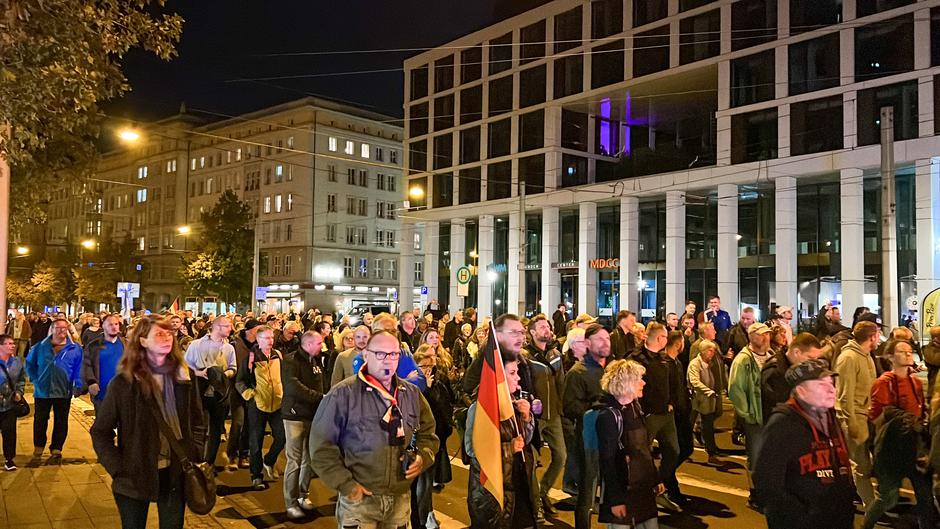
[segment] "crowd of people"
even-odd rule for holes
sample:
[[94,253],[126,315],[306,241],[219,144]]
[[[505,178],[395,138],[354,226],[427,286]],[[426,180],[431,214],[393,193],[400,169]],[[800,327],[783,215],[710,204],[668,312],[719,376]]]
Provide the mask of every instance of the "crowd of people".
[[[733,442],[745,445],[751,494],[747,505],[765,514],[769,528],[853,528],[857,501],[869,529],[897,503],[903,479],[913,484],[920,527],[936,527],[932,468],[940,469],[940,442],[932,444],[940,395],[931,400],[940,363],[940,327],[930,330],[931,342],[923,347],[907,327],[884,330],[877,315],[863,307],[855,312],[851,328],[842,324],[838,307],[824,306],[812,332],[793,332],[793,308],[778,306],[769,321],[756,322],[754,309],[744,308],[735,323],[715,295],[702,312],[690,301],[682,314],[669,313],[660,321],[639,322],[635,313],[622,309],[608,328],[588,313],[573,318],[563,303],[555,313],[478,319],[473,308],[447,314],[434,303],[425,310],[363,315],[357,322],[312,309],[302,314],[232,314],[196,317],[189,311],[156,315],[84,314],[72,321],[63,314],[12,314],[0,339],[0,429],[6,471],[16,471],[16,418],[28,378],[33,388],[33,460],[60,463],[67,439],[70,399],[87,394],[97,415],[89,435],[101,463],[111,476],[115,500],[125,528],[145,527],[150,503],[157,503],[161,527],[182,527],[185,510],[181,459],[173,444],[182,443],[190,461],[207,461],[226,473],[247,469],[252,489],[264,490],[280,479],[287,518],[302,519],[316,506],[308,497],[313,478],[338,492],[336,515],[340,527],[437,527],[432,496],[453,480],[447,440],[456,433],[460,457],[470,470],[466,502],[473,528],[535,528],[557,512],[548,492],[559,482],[574,509],[577,529],[590,528],[593,515],[611,527],[656,528],[659,511],[679,512],[692,500],[682,491],[676,471],[701,447],[710,466],[725,465],[714,427],[728,400],[734,415]],[[481,413],[476,393],[494,358],[501,363],[513,410],[493,431],[501,446],[502,491],[489,489],[475,436]],[[282,451],[286,461],[283,476],[277,470]],[[916,372],[928,369],[927,388]]]

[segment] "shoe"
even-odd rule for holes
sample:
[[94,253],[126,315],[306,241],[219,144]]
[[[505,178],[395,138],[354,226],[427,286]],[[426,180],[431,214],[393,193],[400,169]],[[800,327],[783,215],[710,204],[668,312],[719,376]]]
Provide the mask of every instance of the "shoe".
[[252,488],[257,491],[264,490],[267,488],[265,484],[261,478],[256,478],[252,480]]
[[298,506],[292,506],[286,510],[287,519],[288,518],[292,520],[296,520],[302,518],[306,516],[305,512]]
[[674,493],[670,493],[668,492],[664,494],[669,500],[676,504],[680,506],[688,504],[691,500],[685,495],[680,492]]
[[300,498],[297,502],[300,508],[306,511],[311,511],[315,509],[315,506],[313,502],[306,498]]
[[263,464],[263,473],[264,481],[276,481],[279,477],[279,475],[275,469],[271,466]]
[[34,447],[33,458],[37,459],[41,458],[44,452],[44,447]]
[[51,450],[51,454],[46,464],[49,465],[56,465],[62,463],[62,455],[61,450]]
[[251,468],[250,467],[250,463],[248,458],[246,457],[241,457],[239,458],[238,459],[238,468],[245,469]]
[[705,445],[703,440],[701,431],[697,431],[693,433],[694,437],[694,440],[696,444],[696,445],[701,447]]
[[707,460],[707,464],[714,466],[722,466],[724,462],[716,455],[712,454],[710,455],[709,455]]
[[230,459],[227,454],[223,452],[221,455],[223,466],[227,471],[232,472],[237,471],[238,467],[237,460]]
[[557,511],[547,496],[544,496],[541,498],[542,508],[545,515],[553,515],[557,514]]
[[17,466],[15,464],[13,460],[7,460],[4,466],[4,470],[9,472],[17,470]]
[[655,500],[658,507],[666,511],[677,513],[682,512],[682,508],[665,495],[658,495]]

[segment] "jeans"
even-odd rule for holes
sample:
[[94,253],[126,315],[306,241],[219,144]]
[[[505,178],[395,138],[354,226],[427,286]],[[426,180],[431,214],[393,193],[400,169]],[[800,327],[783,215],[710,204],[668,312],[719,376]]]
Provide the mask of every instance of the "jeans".
[[661,455],[659,470],[660,478],[669,493],[674,494],[679,494],[678,482],[675,476],[679,453],[679,446],[675,420],[673,411],[662,414],[651,414],[646,417],[645,421],[650,443],[653,439],[657,440]]
[[657,518],[652,518],[645,521],[631,526],[619,524],[608,524],[608,529],[659,529],[658,520]]
[[206,444],[205,461],[214,465],[216,460],[221,440],[221,436],[224,431],[226,418],[228,413],[228,407],[226,399],[222,399],[215,396],[202,396],[204,409],[208,418],[208,436]]
[[[173,476],[169,469],[161,469],[159,473],[159,494],[157,502],[160,529],[181,529],[184,523],[185,505],[182,482],[179,476]],[[121,518],[122,529],[146,529],[150,501],[132,498],[114,492],[115,501]]]
[[567,456],[564,434],[560,416],[557,415],[550,420],[539,420],[538,425],[541,437],[549,447],[551,457],[551,461],[544,473],[538,484],[541,497],[547,497],[549,490],[555,483],[565,467]]
[[226,452],[230,460],[235,460],[240,456],[244,457],[248,453],[249,437],[249,430],[246,426],[246,403],[234,390],[230,398],[231,423],[227,440]]
[[[285,432],[280,408],[273,412],[267,412],[259,411],[253,400],[246,405],[248,428],[250,433],[249,442],[250,472],[252,479],[261,479],[263,470],[262,465],[273,467],[285,445]],[[273,441],[267,453],[262,458],[262,448],[266,425],[270,425]]]
[[338,527],[342,529],[348,528],[369,529],[399,529],[408,528],[410,521],[410,492],[398,495],[379,495],[365,496],[357,503],[350,502],[344,495],[339,494],[335,509]]
[[411,489],[410,512],[411,529],[425,529],[429,515],[433,512],[433,500],[432,496],[433,478],[434,471],[433,468],[424,471],[412,481]]
[[595,505],[597,484],[599,479],[599,468],[598,451],[584,448],[583,437],[583,423],[579,420],[576,424],[575,430],[576,436],[582,441],[574,445],[578,447],[576,463],[581,470],[575,514],[575,529],[588,529],[592,528],[591,513]]
[[878,480],[877,494],[872,502],[867,508],[862,527],[864,529],[872,529],[876,523],[887,510],[892,508],[898,503],[899,493],[904,477],[909,479],[915,492],[916,502],[916,511],[921,528],[934,528],[936,523],[932,493],[932,484],[931,477],[916,471],[888,476],[877,476]]
[[694,424],[697,418],[701,421],[701,430],[702,440],[705,446],[706,451],[708,455],[717,455],[719,452],[715,439],[715,433],[714,424],[719,416],[718,412],[710,414],[703,414],[693,410],[691,413],[690,424]]
[[566,452],[566,460],[563,477],[563,491],[573,496],[577,496],[580,479],[579,448],[581,444],[580,439],[577,437],[574,422],[566,419],[562,419],[563,432],[565,437]]
[[49,449],[61,451],[68,434],[68,423],[71,398],[35,398],[35,412],[33,428],[34,442],[34,448],[45,448],[47,440],[47,434],[50,411],[54,414],[52,436]]
[[693,424],[691,416],[691,409],[687,410],[676,410],[674,416],[676,425],[678,445],[679,447],[677,463],[676,464],[677,468],[693,454],[694,450],[694,445]]
[[285,507],[289,508],[297,504],[298,500],[307,498],[309,487],[313,472],[309,458],[308,442],[311,426],[311,421],[283,420],[286,442],[286,451],[287,461],[284,475],[283,490]]
[[848,453],[852,470],[853,477],[857,492],[863,503],[866,508],[871,505],[875,497],[874,489],[872,483],[872,461],[867,442],[863,443],[856,443],[850,436],[846,435]]
[[16,414],[14,410],[9,410],[4,412],[0,412],[0,435],[2,435],[2,448],[5,461],[12,461],[16,454],[16,443],[17,439],[16,424]]

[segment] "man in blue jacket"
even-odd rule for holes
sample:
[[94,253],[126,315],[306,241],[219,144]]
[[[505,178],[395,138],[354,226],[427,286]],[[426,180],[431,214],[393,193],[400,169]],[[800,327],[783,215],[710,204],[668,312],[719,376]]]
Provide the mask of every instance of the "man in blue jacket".
[[58,319],[53,322],[52,334],[33,346],[27,358],[26,367],[27,373],[34,386],[35,407],[34,428],[34,459],[41,457],[46,445],[48,424],[50,411],[54,413],[53,431],[50,446],[51,456],[47,463],[52,464],[61,463],[62,449],[68,433],[68,419],[71,398],[80,394],[82,387],[81,373],[83,354],[81,346],[74,342],[69,335],[70,324],[66,319]]

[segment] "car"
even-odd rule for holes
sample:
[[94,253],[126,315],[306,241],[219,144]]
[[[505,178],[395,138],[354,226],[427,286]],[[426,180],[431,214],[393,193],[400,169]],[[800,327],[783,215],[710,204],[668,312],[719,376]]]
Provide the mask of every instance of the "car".
[[363,304],[354,307],[345,315],[349,317],[349,325],[354,326],[358,325],[364,314],[369,313],[376,315],[386,312],[390,312],[391,308],[387,305],[381,305]]

